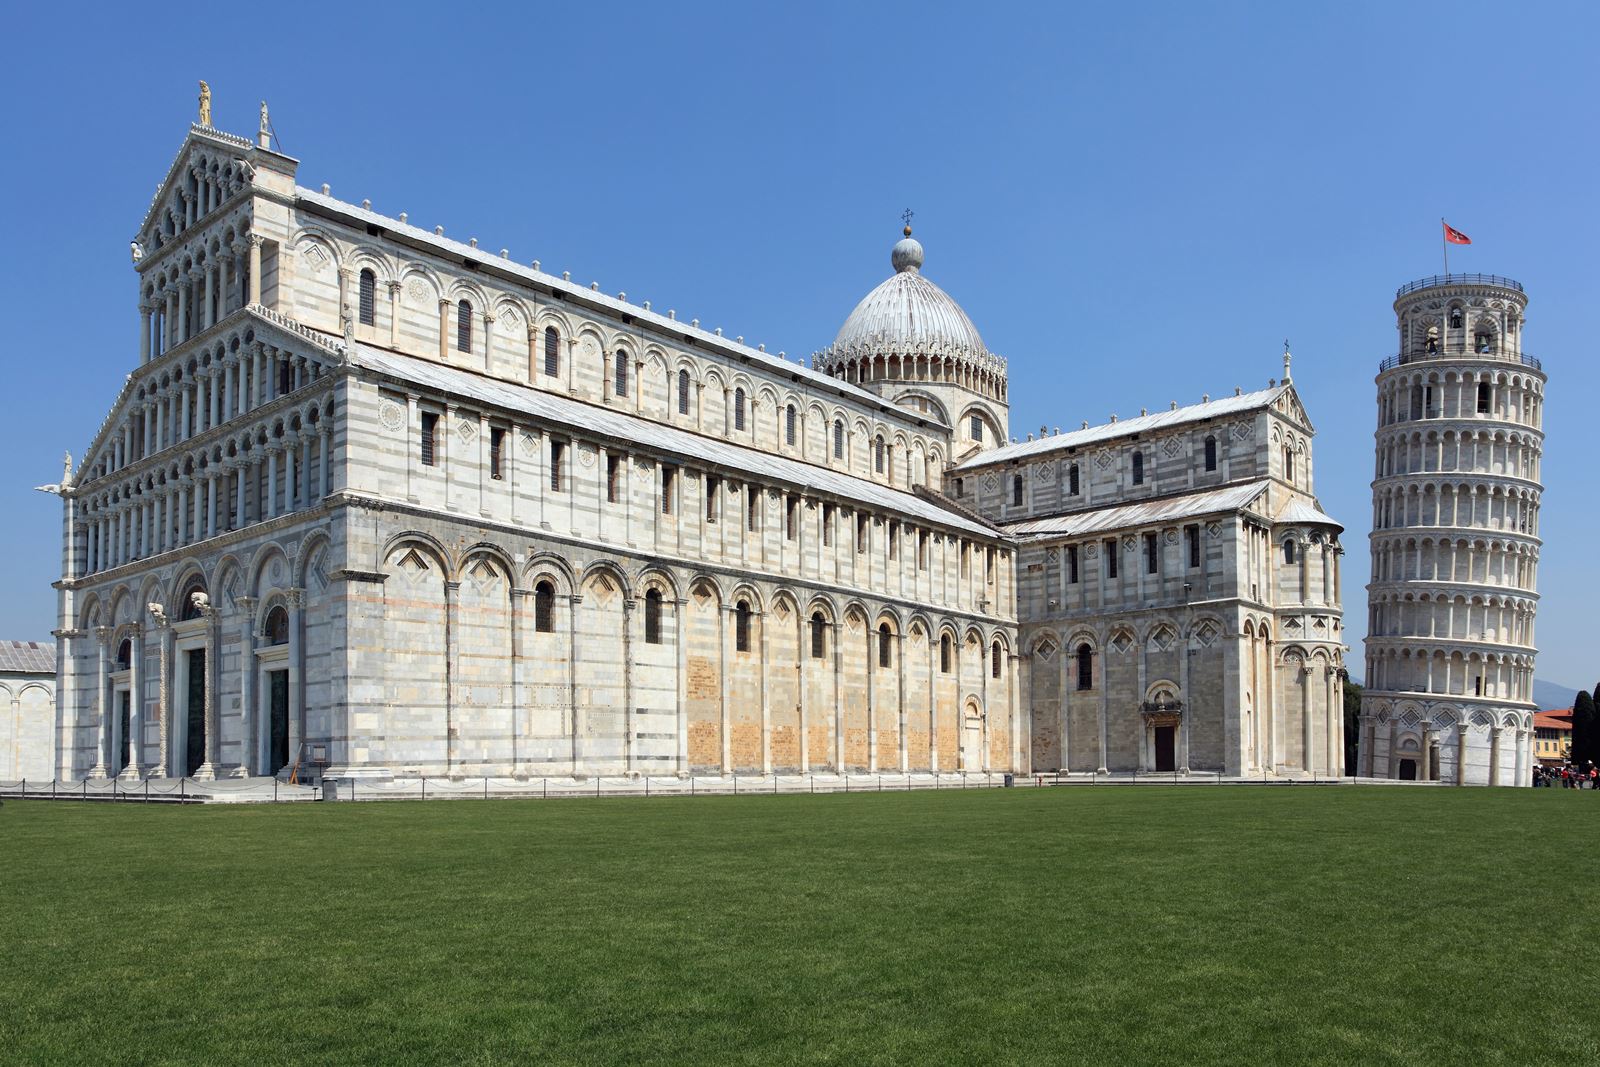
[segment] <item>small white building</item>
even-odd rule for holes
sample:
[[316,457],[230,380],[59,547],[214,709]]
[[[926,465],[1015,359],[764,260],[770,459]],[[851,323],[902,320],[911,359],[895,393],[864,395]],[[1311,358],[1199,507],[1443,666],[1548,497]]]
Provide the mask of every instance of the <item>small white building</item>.
[[55,646],[52,642],[0,641],[0,699],[3,703],[3,712],[0,716],[0,781],[13,782],[22,779],[50,779],[53,775],[55,744],[55,686],[56,664]]

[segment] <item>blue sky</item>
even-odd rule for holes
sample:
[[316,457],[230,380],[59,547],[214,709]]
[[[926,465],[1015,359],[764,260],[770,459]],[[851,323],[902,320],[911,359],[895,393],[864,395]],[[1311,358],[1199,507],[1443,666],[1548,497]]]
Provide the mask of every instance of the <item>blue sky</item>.
[[395,214],[630,295],[795,356],[824,347],[857,300],[885,276],[902,209],[911,206],[931,277],[963,304],[992,349],[1010,358],[1015,435],[1266,385],[1291,339],[1297,380],[1316,424],[1317,490],[1325,507],[1348,526],[1345,595],[1352,666],[1362,661],[1376,363],[1394,349],[1391,300],[1400,283],[1439,271],[1441,215],[1476,242],[1452,251],[1451,269],[1515,276],[1532,295],[1524,343],[1552,375],[1547,407],[1539,677],[1586,689],[1600,676],[1592,619],[1600,506],[1587,421],[1599,381],[1579,324],[1596,310],[1598,11],[1593,4],[1452,4],[1008,5],[546,5],[218,6],[166,18],[29,4],[11,15],[13,51],[0,75],[9,248],[0,264],[13,402],[0,498],[0,637],[43,638],[55,624],[51,579],[59,573],[59,505],[30,487],[59,478],[62,450],[83,451],[137,357],[135,283],[126,248],[193,116],[197,78],[211,82],[217,126],[249,134],[265,97],[285,151],[301,159],[300,183]]

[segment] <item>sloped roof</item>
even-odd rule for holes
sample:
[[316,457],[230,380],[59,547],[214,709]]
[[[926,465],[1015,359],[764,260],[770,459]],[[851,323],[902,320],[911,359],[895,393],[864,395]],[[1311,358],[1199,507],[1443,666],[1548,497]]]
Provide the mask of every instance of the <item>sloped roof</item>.
[[1272,388],[1154,413],[982,451],[957,465],[956,470],[970,469],[1032,457],[1141,433],[1171,428],[1187,423],[1262,409],[1272,404],[1290,386],[1281,385]]
[[349,357],[352,365],[501,409],[519,411],[574,430],[637,443],[673,455],[703,460],[727,469],[743,471],[803,489],[812,489],[990,539],[999,537],[993,530],[910,492],[894,489],[853,475],[690,432],[623,412],[357,343]]
[[909,410],[857,385],[815,369],[803,363],[775,355],[684,321],[672,318],[590,288],[516,262],[464,242],[457,241],[328,195],[297,186],[296,199],[327,211],[343,214],[365,225],[379,226],[416,244],[432,247],[437,253],[467,259],[565,294],[569,299],[591,302],[617,318],[627,314],[662,333],[692,336],[700,347],[749,362],[771,373],[796,378],[912,424],[926,424],[945,428],[945,422],[934,413]]
[[56,657],[54,642],[17,641],[3,640],[0,644],[0,672],[54,674],[56,670]]
[[1296,497],[1288,503],[1276,518],[1274,522],[1314,525],[1331,525],[1343,531],[1343,525],[1317,507]]
[[1082,535],[1154,523],[1176,521],[1243,508],[1256,501],[1269,487],[1267,479],[1232,486],[1131,504],[1083,511],[1006,525],[1007,532],[1023,541]]
[[1572,730],[1572,709],[1559,709],[1546,712],[1536,712],[1534,718],[1535,728],[1541,728],[1561,730]]

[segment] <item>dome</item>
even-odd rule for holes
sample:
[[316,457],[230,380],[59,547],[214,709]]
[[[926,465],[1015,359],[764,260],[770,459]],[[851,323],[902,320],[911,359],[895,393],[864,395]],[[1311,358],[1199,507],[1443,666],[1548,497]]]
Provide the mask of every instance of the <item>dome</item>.
[[980,357],[988,355],[980,335],[967,315],[951,297],[919,272],[925,257],[920,243],[910,238],[908,229],[905,237],[894,246],[890,258],[896,272],[862,299],[845,321],[825,356],[890,355],[928,354]]

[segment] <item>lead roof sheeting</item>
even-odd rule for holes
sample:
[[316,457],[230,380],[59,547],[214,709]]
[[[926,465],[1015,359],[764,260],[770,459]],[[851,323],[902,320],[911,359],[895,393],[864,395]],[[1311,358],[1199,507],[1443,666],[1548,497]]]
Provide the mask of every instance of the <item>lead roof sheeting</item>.
[[1234,486],[1141,503],[1089,510],[1009,525],[1006,532],[1022,540],[1076,536],[1154,523],[1175,521],[1242,508],[1256,500],[1268,488],[1269,482],[1262,480]]
[[676,319],[672,319],[589,288],[558,278],[479,248],[428,231],[304,187],[296,187],[297,198],[327,209],[350,215],[364,223],[399,233],[413,240],[563,292],[599,304],[618,317],[625,315],[647,322],[661,334],[694,335],[712,351],[745,359],[775,374],[798,376],[815,386],[844,395],[873,410],[896,415],[914,425],[920,420],[945,428],[943,420],[931,412],[909,411],[853,383],[813,369],[798,361],[790,361]]
[[1275,521],[1279,523],[1290,523],[1330,525],[1343,530],[1343,525],[1314,505],[1296,498],[1291,500],[1284,508]]
[[55,647],[54,642],[0,641],[0,672],[55,674],[56,668]]
[[868,504],[993,540],[1000,534],[910,493],[828,469],[658,424],[650,420],[537,390],[357,344],[350,358],[355,365],[495,407],[518,411],[573,429],[577,434],[591,433],[685,457],[701,459],[718,466]]
[[967,470],[1086,445],[1134,434],[1170,428],[1181,424],[1256,410],[1268,406],[1285,390],[1285,385],[1143,416],[1008,445],[978,453],[957,466],[956,470]]

